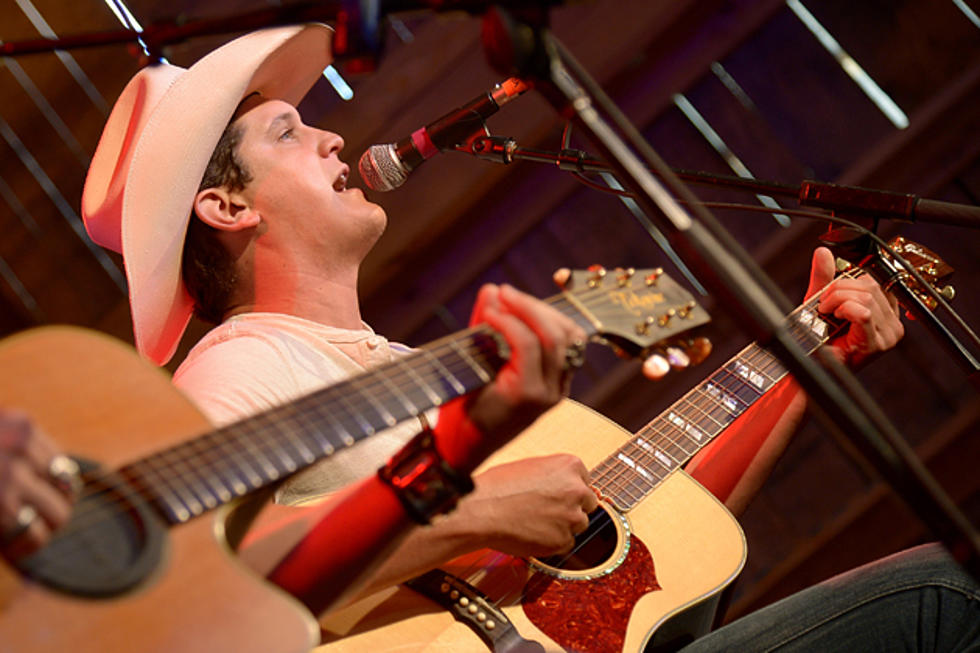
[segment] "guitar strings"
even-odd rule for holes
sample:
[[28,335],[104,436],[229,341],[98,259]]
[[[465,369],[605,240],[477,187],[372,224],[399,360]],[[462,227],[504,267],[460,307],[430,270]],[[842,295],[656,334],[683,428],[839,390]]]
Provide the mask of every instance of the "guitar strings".
[[[708,377],[713,378],[720,373],[741,382],[743,381],[732,374],[730,368],[733,362],[747,359],[755,370],[759,370],[763,363],[767,366],[775,365],[778,373],[774,376],[764,373],[774,385],[788,373],[774,356],[756,343],[751,343]],[[661,440],[677,444],[669,432],[663,433],[660,424],[664,414],[685,401],[693,405],[714,400],[702,394],[692,402],[689,397],[698,391],[703,383],[691,390],[630,438],[628,442],[605,460],[613,458],[624,448],[634,443],[638,435],[653,433]],[[492,602],[497,609],[502,605],[522,602],[528,593],[551,581],[552,577],[546,573],[537,571],[529,565],[527,570],[534,573],[516,590],[507,592]],[[787,317],[789,327],[802,333],[803,329],[793,317],[805,310],[815,310],[822,294],[830,285],[842,278],[852,278],[862,273],[858,268],[843,273],[805,301]],[[464,580],[475,585],[477,576],[488,573],[483,568],[505,558],[515,558],[501,552],[488,550],[478,561],[470,565],[464,573]],[[765,393],[758,393],[758,397],[732,417],[731,421],[715,433],[703,444],[698,445],[693,453],[687,453],[683,447],[677,447],[686,454],[680,460],[666,451],[678,468],[690,460],[694,454],[709,443]],[[593,487],[600,480],[604,481],[603,488],[616,488],[617,484],[620,490],[628,485],[622,480],[629,470],[624,466],[616,466],[621,471],[606,479],[593,478]],[[598,534],[593,532],[580,541],[553,566],[560,567],[582,550]],[[640,497],[635,497],[629,509],[660,485],[667,477],[654,482]],[[829,332],[812,344],[810,353],[834,335]],[[640,450],[639,454],[648,461],[652,460],[652,454]],[[591,476],[603,465],[604,461],[590,471]],[[683,432],[677,431],[677,438],[684,437]]]
[[[186,504],[188,497],[209,509],[219,504],[213,501],[213,493],[200,493],[204,486],[197,483],[197,491],[187,482],[188,478],[204,482],[213,487],[222,486],[224,482],[217,478],[195,473],[193,469],[187,469],[187,464],[202,454],[214,451],[205,447],[204,438],[215,435],[219,431],[212,431],[201,437],[196,437],[163,450],[147,458],[131,463],[128,467],[150,460],[165,460],[169,454],[173,459],[153,470],[157,472],[175,472],[168,478],[184,482],[183,493],[170,488],[173,496]],[[86,510],[85,500],[90,500],[101,494],[119,494],[109,479],[120,470],[99,470],[85,474],[86,488],[77,499],[76,513],[71,523],[57,532],[59,536],[90,527],[103,520],[112,518],[112,514],[106,510],[113,504],[123,507],[123,511],[128,511],[128,501],[124,498],[110,499]],[[376,376],[377,369],[368,372],[366,376],[372,377],[365,386],[364,379],[357,377],[349,381],[352,387],[361,382],[360,391],[369,396],[381,386],[396,387],[414,387],[415,383],[406,383],[412,373],[425,384],[429,381],[440,381],[444,378],[425,369],[421,376],[416,369],[408,370],[399,365],[396,372],[383,378]],[[444,342],[437,341],[419,352],[437,356],[459,347],[456,336],[448,336]],[[604,288],[579,291],[579,301],[588,308],[595,309],[597,304],[601,303]],[[578,315],[577,309],[568,302],[563,294],[545,300],[567,315]],[[273,437],[264,441],[258,440],[259,445],[271,444],[271,448],[264,446],[258,450],[266,459],[271,461],[268,454],[275,452],[282,443],[281,439]],[[130,491],[153,503],[156,497],[146,488],[127,486]],[[198,450],[182,456],[177,454],[176,448],[187,445]],[[451,374],[459,374],[460,370],[473,369],[471,364],[446,369]],[[245,421],[260,422],[267,414],[263,413]],[[210,495],[212,500],[197,501],[193,494],[200,494],[202,498]],[[220,446],[233,445],[234,442],[219,440],[215,443]],[[477,332],[481,327],[475,327],[460,333]],[[104,484],[109,486],[93,490],[94,484]],[[276,424],[286,437],[292,434]],[[225,486],[224,494],[231,495]],[[485,355],[488,348],[481,346]],[[95,520],[85,512],[93,513]],[[213,471],[213,465],[206,465]],[[258,431],[260,438],[264,432]]]

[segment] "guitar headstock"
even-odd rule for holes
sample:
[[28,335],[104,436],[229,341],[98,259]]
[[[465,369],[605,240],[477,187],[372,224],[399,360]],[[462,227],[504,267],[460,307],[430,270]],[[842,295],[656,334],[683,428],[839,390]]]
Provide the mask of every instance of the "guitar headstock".
[[566,298],[588,322],[601,342],[609,345],[619,354],[631,357],[646,357],[656,351],[665,351],[672,348],[683,350],[693,364],[701,361],[711,347],[702,339],[690,339],[690,331],[709,322],[710,317],[689,292],[665,274],[661,268],[641,270],[619,268],[608,271],[600,266],[591,266],[588,270],[562,271],[556,275],[556,280],[563,289]]
[[[954,269],[928,248],[897,235],[888,245],[913,266],[926,282],[934,288],[947,301],[952,300],[955,295],[955,289],[950,285],[939,288],[938,284],[953,275]],[[925,290],[917,280],[902,267],[898,278],[907,287],[931,310],[936,308],[937,302],[935,298]],[[883,251],[883,256],[890,258],[888,251]]]

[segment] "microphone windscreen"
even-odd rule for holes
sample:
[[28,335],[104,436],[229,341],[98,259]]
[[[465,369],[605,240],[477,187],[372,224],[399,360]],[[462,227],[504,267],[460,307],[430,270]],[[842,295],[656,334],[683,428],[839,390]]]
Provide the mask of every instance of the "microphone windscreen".
[[403,184],[407,177],[407,172],[402,164],[398,160],[392,143],[384,145],[374,145],[368,148],[362,155],[358,164],[359,173],[367,186],[374,190],[384,192],[392,190]]

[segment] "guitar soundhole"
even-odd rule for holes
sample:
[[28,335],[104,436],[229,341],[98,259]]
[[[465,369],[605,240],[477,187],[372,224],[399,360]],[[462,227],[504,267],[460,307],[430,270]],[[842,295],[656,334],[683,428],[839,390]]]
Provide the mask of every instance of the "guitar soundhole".
[[[53,589],[74,595],[93,597],[106,597],[118,595],[134,587],[149,575],[159,562],[162,552],[165,530],[143,499],[118,476],[97,474],[97,479],[87,481],[74,507],[72,516],[44,548],[19,563],[20,569],[27,575]],[[86,480],[93,476],[94,464],[81,463]]]
[[540,559],[540,563],[546,566],[569,571],[583,571],[602,566],[615,556],[619,539],[619,529],[607,510],[599,507],[589,515],[589,527],[577,536],[571,552]]

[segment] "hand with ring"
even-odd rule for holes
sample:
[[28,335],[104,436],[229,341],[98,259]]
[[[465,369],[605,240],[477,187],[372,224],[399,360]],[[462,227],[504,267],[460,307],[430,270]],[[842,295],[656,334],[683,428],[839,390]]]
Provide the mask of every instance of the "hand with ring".
[[0,409],[0,554],[9,560],[16,560],[35,551],[48,541],[52,532],[68,520],[73,499],[80,489],[81,482],[77,463],[58,451],[48,436],[24,414],[9,410]]

